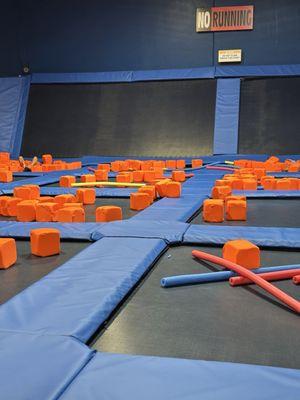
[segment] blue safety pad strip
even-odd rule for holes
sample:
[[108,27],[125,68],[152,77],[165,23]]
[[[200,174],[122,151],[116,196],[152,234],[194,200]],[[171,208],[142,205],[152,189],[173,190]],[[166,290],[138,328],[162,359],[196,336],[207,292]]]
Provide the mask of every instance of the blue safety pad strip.
[[0,332],[0,397],[4,400],[56,400],[87,364],[95,353],[74,338],[67,337],[36,335],[12,332]]
[[72,336],[84,342],[88,340],[100,325],[104,323],[117,306],[167,246],[164,240],[135,238],[103,238],[82,251],[70,260],[18,294],[0,307],[0,326],[3,331],[27,332],[41,334]]
[[199,209],[202,205],[204,200],[210,196],[206,195],[200,195],[196,197],[196,199],[194,195],[183,195],[179,198],[165,198],[155,203],[151,206],[140,212],[130,219],[136,221],[144,220],[153,221],[153,220],[166,221],[172,221],[187,222]]
[[277,178],[298,178],[299,180],[300,176],[300,173],[292,172],[268,172],[268,175],[275,176]]
[[106,224],[102,224],[97,230],[93,232],[92,237],[93,240],[98,240],[104,237],[121,237],[144,238],[149,238],[163,239],[167,243],[177,243],[182,242],[184,233],[188,229],[189,225],[184,223],[168,221],[169,222],[155,221],[139,221],[130,219],[128,220],[118,221]]
[[[131,193],[135,192],[138,190],[135,188],[97,188],[95,189],[96,193],[96,197],[112,197],[125,198],[129,198]],[[51,187],[41,187],[40,190],[41,195],[54,196],[64,194],[76,194],[78,188]],[[12,190],[8,191],[4,191],[5,194],[9,194],[12,193]]]
[[91,235],[100,228],[102,224],[98,223],[69,223],[47,222],[26,222],[4,221],[0,221],[0,237],[26,238],[30,238],[30,232],[32,229],[45,228],[54,228],[59,230],[60,232],[61,239],[65,239],[82,240],[89,241],[93,240]]
[[231,77],[238,77],[253,76],[257,77],[266,76],[293,76],[300,75],[300,64],[284,64],[282,65],[239,65],[217,66],[215,68],[215,77],[222,77],[226,78]]
[[217,86],[216,103],[215,114],[214,138],[213,153],[218,154],[238,153],[238,134],[239,120],[240,98],[240,79],[236,79],[217,79]]
[[43,175],[46,173],[40,172],[31,172],[27,171],[29,172],[15,172],[13,173],[13,177],[38,177]]
[[294,400],[299,397],[300,383],[300,370],[233,363],[157,357],[102,353],[96,353],[95,357],[91,360],[61,396],[60,400],[94,400],[98,398],[109,399],[154,400],[173,400],[178,399],[185,400],[228,400],[232,399],[255,400],[277,399]]
[[259,246],[266,247],[298,248],[300,248],[300,228],[285,228],[263,227],[214,226],[212,225],[190,225],[185,234],[184,235],[183,243],[206,244],[217,244],[222,245],[231,240],[243,238],[252,242]]
[[264,190],[250,191],[241,191],[236,190],[232,191],[233,195],[240,195],[245,196],[248,198],[296,198],[300,197],[300,190],[288,191],[281,191],[277,190],[273,191]]

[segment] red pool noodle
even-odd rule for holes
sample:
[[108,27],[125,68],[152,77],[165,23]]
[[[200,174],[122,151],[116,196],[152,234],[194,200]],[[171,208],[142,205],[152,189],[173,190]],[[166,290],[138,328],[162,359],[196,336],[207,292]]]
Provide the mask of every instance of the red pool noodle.
[[297,275],[293,277],[293,283],[296,284],[300,284],[300,275]]
[[232,172],[236,170],[233,168],[225,167],[211,166],[207,166],[206,169],[213,170],[230,171]]
[[298,313],[300,313],[300,302],[295,299],[262,278],[251,271],[239,265],[219,257],[203,252],[197,250],[193,250],[192,255],[196,258],[214,263],[237,273],[244,277],[249,279],[265,290],[279,300],[285,304]]
[[[257,274],[255,276],[259,276],[267,281],[280,280],[288,279],[292,278],[297,275],[299,276],[299,269],[290,269],[292,270],[287,270]],[[236,286],[249,284],[253,283],[252,281],[246,278],[239,276],[237,277],[232,277],[228,280],[231,286]]]

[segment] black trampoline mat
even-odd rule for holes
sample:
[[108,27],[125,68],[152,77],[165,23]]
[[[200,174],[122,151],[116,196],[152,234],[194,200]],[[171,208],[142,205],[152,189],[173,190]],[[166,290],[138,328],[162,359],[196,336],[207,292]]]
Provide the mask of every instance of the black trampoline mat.
[[[221,248],[200,246],[182,246],[171,248],[166,252],[147,276],[133,292],[105,328],[91,344],[94,349],[105,352],[173,357],[256,364],[295,368],[300,368],[299,323],[299,316],[294,313],[255,286],[231,288],[227,282],[212,283],[165,289],[160,287],[161,277],[190,273],[209,272],[208,268],[190,257],[192,249],[197,249],[221,256]],[[262,266],[269,266],[300,263],[300,253],[295,251],[263,250],[261,254]],[[289,280],[275,283],[279,287],[300,300],[299,288]]]
[[16,240],[18,257],[17,261],[15,265],[5,270],[0,270],[0,303],[3,303],[38,280],[66,262],[81,251],[91,244],[90,242],[70,241],[61,241],[61,254],[49,257],[38,257],[31,254],[30,246],[30,242],[25,240]]
[[[271,198],[257,199],[248,198],[247,201],[247,221],[225,221],[222,223],[213,223],[213,225],[236,226],[247,226],[270,227],[279,227],[300,228],[300,199],[275,199]],[[202,212],[195,216],[191,222],[191,224],[209,224],[204,222],[202,216]]]

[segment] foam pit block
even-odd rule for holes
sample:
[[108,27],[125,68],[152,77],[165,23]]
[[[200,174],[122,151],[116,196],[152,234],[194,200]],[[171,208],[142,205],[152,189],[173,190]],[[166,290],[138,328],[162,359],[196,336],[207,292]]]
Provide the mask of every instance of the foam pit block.
[[225,243],[222,250],[223,258],[230,261],[242,266],[248,269],[254,269],[260,267],[260,249],[254,244],[246,240],[232,240]]
[[219,223],[224,221],[224,201],[221,199],[208,199],[204,201],[203,206],[203,219],[206,223],[207,222]]
[[97,207],[96,212],[96,222],[110,222],[115,221],[122,220],[122,209],[121,207],[113,206],[103,206],[101,207]]
[[6,269],[14,265],[17,260],[17,252],[15,239],[11,238],[0,238],[0,269]]
[[31,253],[36,256],[45,257],[55,255],[60,253],[60,234],[59,230],[51,228],[40,228],[38,229],[33,229],[30,233]]

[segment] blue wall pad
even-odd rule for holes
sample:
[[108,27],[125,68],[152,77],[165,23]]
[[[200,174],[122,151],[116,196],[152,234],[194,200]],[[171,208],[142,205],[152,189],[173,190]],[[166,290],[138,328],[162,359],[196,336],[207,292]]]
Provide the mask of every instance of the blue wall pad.
[[166,241],[166,243],[177,243],[182,242],[184,233],[188,229],[189,225],[184,223],[170,221],[166,223],[159,221],[146,221],[148,222],[134,220],[130,219],[130,220],[119,221],[106,224],[102,224],[100,228],[95,231],[92,235],[92,240],[98,240],[103,237],[121,237],[144,238],[151,238],[162,239]]
[[30,83],[30,77],[16,77],[12,78],[0,78],[0,151],[10,152],[14,158],[19,155],[22,138],[24,121],[25,119],[26,109]]
[[177,69],[163,69],[155,70],[133,71],[119,71],[105,72],[83,73],[34,73],[32,76],[32,84],[39,83],[37,84],[46,83],[94,83],[117,82],[130,82],[150,80],[163,80],[186,79],[195,79],[214,78],[214,67],[199,67],[201,68]]
[[240,79],[218,79],[217,84],[216,106],[215,113],[214,143],[213,152],[215,154],[223,154],[238,153],[238,137],[239,119],[240,97]]
[[275,172],[277,173],[271,173],[271,172],[267,174],[272,175],[279,178],[283,177],[294,178],[300,178],[300,173],[284,172],[279,173]]
[[[136,190],[138,189],[128,188],[97,188],[96,191],[96,197],[108,197],[129,198],[131,193],[138,191]],[[77,188],[52,187],[41,187],[40,191],[41,195],[52,195],[54,196],[64,194],[76,194]],[[8,193],[8,190],[3,192]],[[9,193],[11,192],[10,190]]]
[[0,332],[0,398],[4,400],[23,400],[27,399],[38,400],[53,400],[57,399],[70,383],[91,359],[94,353],[84,345],[73,338],[50,336],[23,334],[12,332]]
[[232,227],[226,226],[198,225],[191,225],[185,233],[183,243],[204,244],[217,244],[222,245],[230,240],[243,238],[252,242],[259,246],[268,247],[296,248],[300,248],[300,228],[285,228],[263,227]]
[[184,195],[179,198],[165,198],[155,203],[151,206],[140,212],[136,215],[131,218],[131,220],[139,221],[143,220],[154,221],[152,220],[167,221],[176,221],[185,222],[189,220],[199,209],[202,205],[204,200],[209,197],[206,195],[200,195],[195,198],[195,196],[189,195]]
[[235,195],[240,195],[245,196],[248,198],[295,198],[300,197],[300,190],[288,191],[278,191],[280,190],[272,191],[263,190],[253,191],[242,191],[234,190],[233,193]]
[[300,370],[287,369],[252,365],[206,361],[202,361],[168,358],[97,353],[94,357],[61,396],[60,400],[94,400],[98,398],[109,399],[154,400],[173,400],[177,399],[184,400],[229,400],[233,399],[254,400],[280,399],[293,400],[299,398],[300,382]]
[[98,223],[74,223],[38,222],[30,222],[22,223],[24,222],[6,221],[0,221],[0,237],[26,238],[30,239],[30,232],[32,229],[43,228],[54,228],[59,230],[62,239],[67,239],[80,240],[91,241],[93,232],[98,230],[102,224]]
[[263,76],[295,76],[300,75],[300,64],[290,64],[286,65],[250,65],[248,66],[244,65],[234,66],[236,65],[224,66],[217,66],[215,69],[215,77],[221,78],[222,77],[226,78],[231,77],[254,76],[258,77]]
[[2,331],[28,332],[42,334],[72,336],[84,342],[88,340],[97,329],[107,318],[159,255],[166,249],[165,241],[156,239],[104,238],[90,246],[61,266],[11,299],[0,307],[0,326]]

